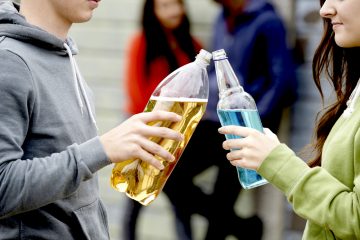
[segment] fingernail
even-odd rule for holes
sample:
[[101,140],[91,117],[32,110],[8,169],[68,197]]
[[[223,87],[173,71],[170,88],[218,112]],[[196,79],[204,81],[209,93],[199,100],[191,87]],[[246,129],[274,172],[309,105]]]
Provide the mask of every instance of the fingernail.
[[223,133],[223,128],[219,128],[218,131],[219,133]]

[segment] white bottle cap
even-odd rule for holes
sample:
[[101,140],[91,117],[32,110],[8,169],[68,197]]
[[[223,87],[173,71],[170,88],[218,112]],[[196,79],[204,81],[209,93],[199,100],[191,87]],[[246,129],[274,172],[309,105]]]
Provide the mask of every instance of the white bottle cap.
[[196,55],[196,60],[200,60],[204,62],[207,65],[211,64],[210,63],[211,58],[212,60],[212,54],[209,52],[203,49],[202,48],[197,56]]
[[227,59],[227,57],[226,53],[224,49],[220,49],[218,50],[217,50],[213,52],[212,53],[212,54],[214,61],[225,59]]

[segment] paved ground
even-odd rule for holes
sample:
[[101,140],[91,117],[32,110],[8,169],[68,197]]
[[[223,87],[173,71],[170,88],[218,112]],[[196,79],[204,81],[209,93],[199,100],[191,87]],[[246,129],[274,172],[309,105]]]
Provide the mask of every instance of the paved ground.
[[[164,194],[160,194],[156,200],[150,205],[142,209],[141,216],[139,220],[138,228],[140,240],[144,239],[151,240],[175,240],[173,220],[173,214],[170,208],[168,200]],[[121,239],[119,234],[122,230],[120,224],[123,218],[124,200],[126,198],[125,194],[116,191],[111,188],[109,181],[109,177],[111,173],[112,166],[110,166],[100,171],[100,185],[102,198],[107,208],[110,225],[111,239],[114,240]],[[193,220],[193,225],[196,230],[195,233],[195,238],[200,240],[203,233],[204,227],[207,223],[199,216],[195,216]]]
[[[266,185],[256,190],[246,190],[240,195],[235,208],[239,215],[251,215],[257,209],[266,224],[264,240],[300,240],[298,233],[291,231],[286,232],[286,237],[283,232],[284,221],[288,221],[285,216],[286,203],[281,194],[270,185]],[[138,229],[140,240],[176,240],[174,232],[173,217],[174,217],[168,201],[164,194],[160,194],[158,198],[150,205],[143,208],[139,222]],[[112,165],[100,171],[100,180],[101,196],[107,208],[110,225],[111,240],[121,240],[120,234],[121,230],[121,222],[123,218],[123,214],[125,194],[116,191],[111,188],[109,181],[109,177],[111,173]],[[203,238],[207,223],[205,219],[198,215],[195,215],[192,220],[195,240],[199,240]],[[197,183],[206,187],[212,184],[211,180],[216,173],[216,169],[210,169],[196,179]],[[260,195],[257,205],[254,201],[256,194]],[[237,238],[229,237],[227,240],[234,240]]]

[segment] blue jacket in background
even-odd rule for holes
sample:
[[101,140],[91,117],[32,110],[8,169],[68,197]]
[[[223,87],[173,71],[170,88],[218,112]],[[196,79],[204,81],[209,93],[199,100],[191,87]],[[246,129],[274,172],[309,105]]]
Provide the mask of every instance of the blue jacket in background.
[[[275,11],[274,7],[264,1],[261,3],[254,1],[253,6],[249,6],[236,18],[236,27],[229,33],[225,18],[226,11],[224,9],[215,21],[213,32],[212,50],[224,49],[233,68],[241,84],[247,92],[253,96],[256,102],[261,117],[263,121],[264,127],[270,127],[265,125],[268,119],[280,119],[281,115],[282,109],[292,104],[296,97],[296,79],[290,51],[287,44],[285,27],[281,18]],[[216,110],[216,106],[218,99],[218,91],[215,74],[215,70],[212,64],[209,70],[210,86],[210,93],[209,102],[205,118],[217,120]]]

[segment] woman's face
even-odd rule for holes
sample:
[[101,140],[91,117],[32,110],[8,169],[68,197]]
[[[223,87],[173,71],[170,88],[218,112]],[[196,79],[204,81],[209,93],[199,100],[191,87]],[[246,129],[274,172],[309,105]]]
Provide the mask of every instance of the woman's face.
[[324,18],[329,19],[332,25],[335,36],[335,41],[338,46],[346,48],[353,47],[360,47],[360,16],[359,18],[360,10],[360,0],[326,0],[320,10],[320,15]]
[[154,0],[154,8],[155,14],[159,20],[162,25],[166,28],[170,29],[174,29],[178,27],[181,24],[185,11],[183,4],[180,0]]

